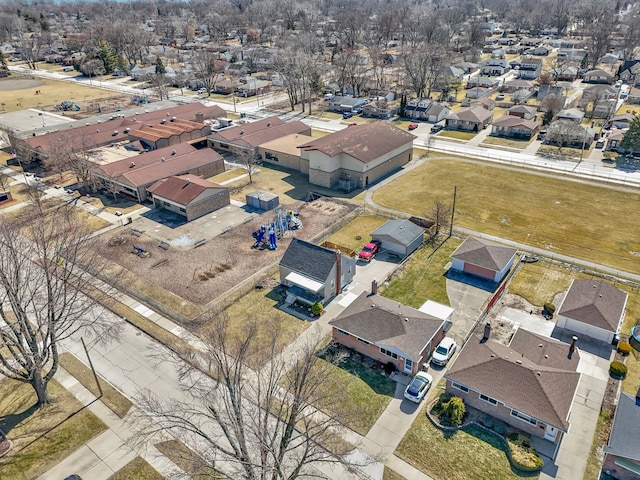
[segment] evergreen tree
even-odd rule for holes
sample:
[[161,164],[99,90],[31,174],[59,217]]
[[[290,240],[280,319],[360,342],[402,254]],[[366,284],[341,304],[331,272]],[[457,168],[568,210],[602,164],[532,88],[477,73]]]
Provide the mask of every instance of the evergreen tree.
[[623,149],[628,152],[632,153],[636,152],[640,152],[640,115],[636,115],[630,124],[629,128],[625,134],[620,144]]
[[156,60],[155,71],[156,75],[164,75],[166,72],[166,68],[163,63],[161,58],[158,56]]
[[96,44],[96,57],[102,61],[104,68],[105,72],[108,74],[112,73],[114,69],[118,66],[118,56],[115,51],[107,41],[103,39],[99,39]]

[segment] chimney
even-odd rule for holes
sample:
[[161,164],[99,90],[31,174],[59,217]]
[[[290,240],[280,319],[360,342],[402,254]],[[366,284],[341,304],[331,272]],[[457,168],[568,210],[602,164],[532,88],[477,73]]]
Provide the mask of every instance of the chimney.
[[336,295],[340,294],[342,292],[341,287],[341,264],[342,256],[340,251],[336,251]]
[[204,123],[204,116],[202,112],[196,112],[195,117],[196,122],[200,123]]
[[377,280],[373,279],[371,283],[371,295],[377,295],[378,287],[378,285]]
[[485,341],[489,339],[491,334],[491,326],[490,322],[486,322],[484,328],[483,340],[485,340]]
[[576,344],[578,340],[578,337],[574,335],[572,338],[572,341],[570,345],[568,358],[571,359],[576,347]]

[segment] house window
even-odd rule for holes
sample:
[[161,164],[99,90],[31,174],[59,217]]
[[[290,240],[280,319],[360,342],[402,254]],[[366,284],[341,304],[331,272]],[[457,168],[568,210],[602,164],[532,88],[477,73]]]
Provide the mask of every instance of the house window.
[[179,211],[185,213],[186,211],[186,209],[181,207],[179,210],[181,210]]
[[397,360],[398,356],[397,354],[387,350],[383,348],[380,348],[380,352],[385,355],[390,357]]
[[369,342],[361,338],[357,337],[357,341],[365,345],[369,345],[372,343],[370,342]]
[[225,143],[220,143],[219,146],[220,144],[220,148],[227,149],[229,148],[229,145]]
[[479,395],[480,400],[491,404],[495,406],[498,403],[497,400],[490,397],[486,395],[482,394]]
[[537,420],[523,413],[516,410],[511,410],[511,416],[512,416],[521,420],[522,421],[529,423],[532,425],[536,425],[537,424]]
[[469,392],[469,388],[465,386],[458,383],[452,382],[452,387],[459,390],[464,392],[467,393]]
[[170,203],[165,201],[164,203],[163,201],[164,206],[165,206],[169,207],[170,205]]
[[350,336],[350,334],[346,331],[339,329],[336,330],[341,334],[346,336]]

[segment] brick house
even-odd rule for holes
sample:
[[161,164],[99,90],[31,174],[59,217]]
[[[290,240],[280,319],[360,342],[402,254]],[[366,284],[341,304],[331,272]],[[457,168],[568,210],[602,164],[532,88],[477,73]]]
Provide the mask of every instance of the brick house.
[[329,323],[333,328],[332,334],[333,340],[360,353],[383,363],[392,363],[399,371],[413,375],[417,373],[430,356],[433,348],[443,339],[445,321],[394,301],[377,295],[369,295],[364,291],[339,315]]
[[533,106],[521,105],[515,105],[508,109],[507,113],[509,116],[513,116],[521,118],[527,120],[535,120],[537,113],[537,108]]
[[616,78],[610,73],[600,69],[594,69],[585,73],[583,77],[583,82],[585,83],[608,84],[612,84]]
[[146,189],[151,194],[155,207],[166,209],[185,217],[190,221],[229,205],[230,199],[228,188],[222,186],[192,175],[185,175],[181,176],[174,176],[158,181]]
[[637,430],[640,423],[640,391],[635,398],[630,394],[622,392],[619,398],[608,442],[604,449],[605,458],[602,467],[602,472],[618,480],[637,480],[640,476],[640,437]]
[[473,107],[463,108],[455,112],[450,112],[446,118],[446,127],[450,129],[477,132],[484,128],[489,124],[490,124],[494,114],[481,106],[475,106]]
[[539,125],[535,120],[529,120],[511,115],[506,115],[494,121],[492,125],[492,135],[509,138],[526,139],[530,139],[535,134],[538,129]]
[[542,66],[543,62],[542,59],[538,58],[523,57],[520,63],[520,67],[517,72],[518,79],[533,80],[539,77],[542,71]]
[[580,378],[577,368],[580,354],[577,349],[570,353],[570,345],[520,329],[514,335],[508,345],[472,336],[462,349],[458,357],[445,375],[447,392],[463,399],[466,404],[484,412],[533,436],[541,438],[556,444],[556,452],[564,433],[568,432],[571,407]]

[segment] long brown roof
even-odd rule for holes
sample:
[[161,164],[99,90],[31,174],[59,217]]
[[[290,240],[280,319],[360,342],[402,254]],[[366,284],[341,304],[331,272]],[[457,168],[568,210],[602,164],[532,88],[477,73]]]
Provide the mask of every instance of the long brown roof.
[[154,197],[162,198],[174,202],[178,204],[187,206],[199,196],[207,190],[226,190],[226,187],[220,185],[203,179],[193,175],[183,175],[179,176],[174,176],[158,181],[146,190],[153,193]]
[[529,130],[535,130],[538,126],[537,121],[524,119],[517,116],[511,115],[505,115],[497,120],[493,121],[493,126],[510,127],[523,127]]
[[161,162],[163,158],[169,158],[175,156],[181,156],[196,151],[196,148],[185,142],[179,144],[145,152],[136,154],[126,158],[100,166],[98,170],[111,177],[115,177],[129,171],[138,170],[146,166],[153,165]]
[[628,296],[626,292],[622,291],[603,280],[573,280],[557,314],[606,330],[616,332],[622,319]]
[[516,254],[517,249],[503,246],[484,240],[478,239],[474,237],[468,237],[451,255],[451,257],[480,267],[495,271],[502,271],[511,259]]
[[319,151],[331,157],[344,153],[364,163],[369,163],[390,152],[404,145],[412,143],[416,137],[409,133],[386,122],[382,121],[368,124],[350,126],[342,130],[314,140],[299,147],[307,151]]
[[490,340],[485,342],[474,336],[465,344],[458,357],[445,376],[449,380],[463,385],[477,392],[482,393],[512,408],[565,431],[569,428],[568,416],[581,374],[576,371],[579,360],[579,351],[577,349],[569,359],[569,345],[519,328],[509,346]]
[[[60,139],[77,142],[78,147],[85,149],[94,148],[112,143],[125,141],[127,138],[126,127],[133,131],[143,127],[158,123],[164,119],[170,119],[174,117],[184,120],[195,121],[197,113],[202,113],[204,119],[218,118],[225,115],[225,111],[217,106],[208,107],[200,103],[190,103],[146,112],[142,111],[129,117],[116,117],[106,121],[37,136],[28,138],[24,141],[33,149],[41,149],[46,151],[47,147]],[[149,104],[146,108],[152,108]]]
[[474,106],[472,107],[463,108],[455,112],[451,112],[447,115],[446,119],[453,119],[472,122],[478,122],[482,123],[492,117],[493,113],[481,106]]
[[199,123],[183,120],[176,119],[174,122],[161,123],[152,125],[145,125],[131,133],[131,137],[142,138],[154,142],[163,138],[168,138],[175,135],[180,135],[186,132],[191,132],[202,129],[204,125]]
[[208,137],[209,139],[231,144],[239,143],[243,143],[251,147],[256,147],[264,143],[290,134],[301,133],[305,134],[310,131],[310,127],[299,121],[285,122],[277,117],[270,117],[256,121],[222,129],[211,133]]
[[356,299],[337,317],[328,323],[339,329],[344,330],[363,339],[380,346],[391,346],[397,348],[408,355],[415,361],[419,358],[420,353],[442,327],[443,321],[425,313],[378,295],[368,295],[365,291]]

